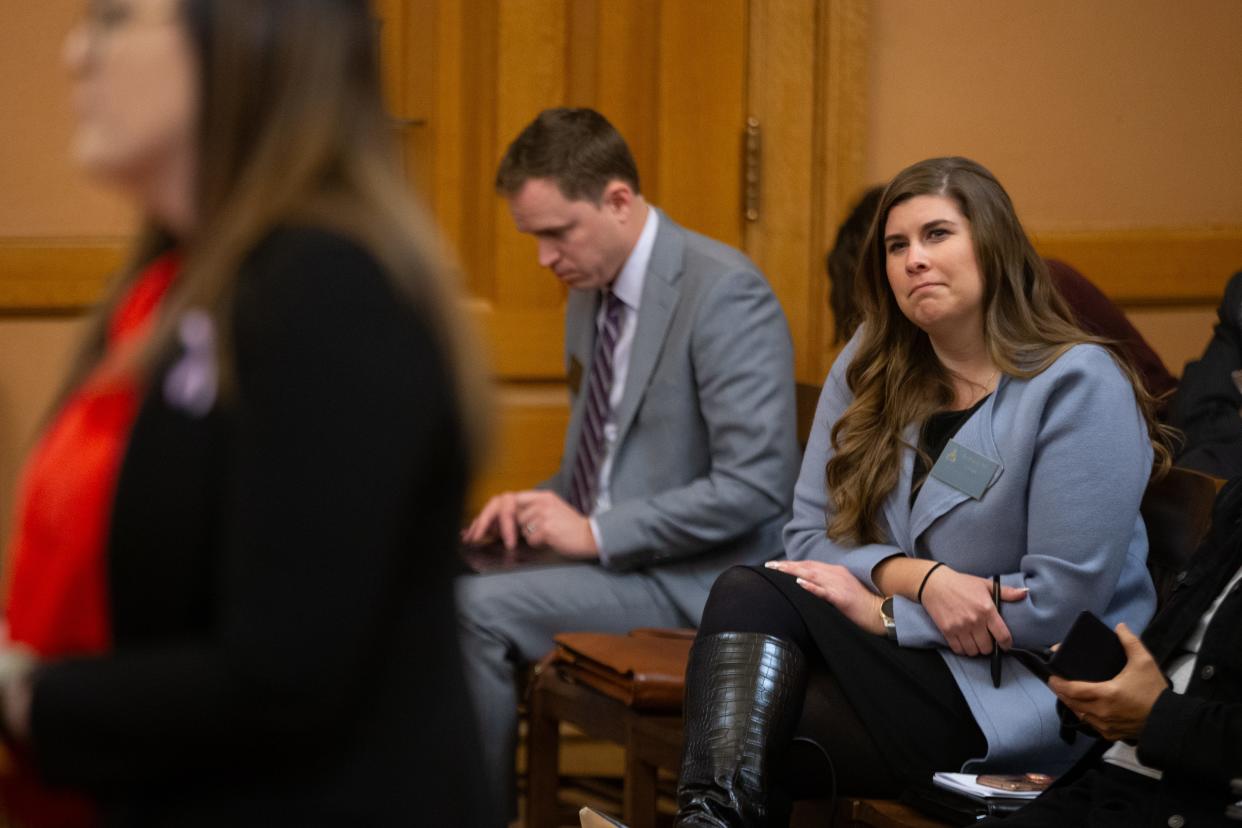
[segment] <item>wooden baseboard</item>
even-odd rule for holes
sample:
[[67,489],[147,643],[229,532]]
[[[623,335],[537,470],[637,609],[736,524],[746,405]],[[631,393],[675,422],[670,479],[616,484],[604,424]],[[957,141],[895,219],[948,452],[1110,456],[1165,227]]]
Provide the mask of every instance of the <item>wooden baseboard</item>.
[[85,310],[101,297],[110,277],[122,264],[125,253],[124,241],[118,239],[65,238],[0,238],[0,313],[62,313]]
[[1044,257],[1060,259],[1075,267],[1115,301],[1125,307],[1214,305],[1219,302],[1229,276],[1242,269],[1242,225],[1210,228],[1154,228],[1085,232],[1043,233],[1034,236],[1035,246]]

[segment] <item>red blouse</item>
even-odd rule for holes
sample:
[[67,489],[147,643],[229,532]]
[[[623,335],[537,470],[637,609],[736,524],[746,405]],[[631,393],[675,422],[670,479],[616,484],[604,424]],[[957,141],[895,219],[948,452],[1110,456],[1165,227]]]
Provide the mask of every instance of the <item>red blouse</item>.
[[9,639],[30,646],[43,657],[104,653],[111,645],[106,558],[111,512],[119,472],[144,391],[137,379],[113,368],[119,353],[138,344],[149,329],[160,302],[179,269],[180,257],[172,252],[154,261],[134,283],[109,322],[105,353],[99,365],[70,397],[46,430],[27,461],[18,491],[15,531],[11,544],[11,572],[6,608]]
[[[29,456],[19,485],[6,609],[9,639],[32,647],[42,657],[100,654],[111,647],[106,554],[112,506],[119,472],[144,391],[137,378],[116,369],[118,355],[142,343],[162,299],[180,267],[179,255],[169,254],[151,263],[119,304],[108,326],[106,349],[99,365],[67,400]],[[23,751],[0,771],[0,794],[10,815],[33,828],[90,828],[98,824],[97,810],[89,800],[72,792],[47,790],[32,772]]]

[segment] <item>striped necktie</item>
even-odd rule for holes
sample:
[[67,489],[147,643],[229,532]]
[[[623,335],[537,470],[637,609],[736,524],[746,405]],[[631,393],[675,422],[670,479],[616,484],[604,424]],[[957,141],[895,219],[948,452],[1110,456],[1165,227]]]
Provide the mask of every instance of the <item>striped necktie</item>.
[[610,403],[614,374],[614,353],[620,331],[625,304],[610,290],[604,292],[605,313],[602,327],[598,332],[587,384],[585,407],[571,481],[569,504],[583,515],[590,515],[595,507],[600,467],[603,461],[606,445],[604,428],[610,413]]

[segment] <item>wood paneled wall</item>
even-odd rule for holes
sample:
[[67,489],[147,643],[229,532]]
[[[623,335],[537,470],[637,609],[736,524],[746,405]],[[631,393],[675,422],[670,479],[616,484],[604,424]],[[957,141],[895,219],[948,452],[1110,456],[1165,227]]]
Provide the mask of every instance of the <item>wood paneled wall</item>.
[[[507,143],[542,107],[564,104],[593,106],[604,112],[628,138],[639,165],[644,192],[680,223],[742,248],[760,265],[783,303],[793,333],[798,381],[818,384],[831,362],[832,321],[827,309],[822,257],[846,208],[865,183],[874,111],[875,38],[890,30],[871,18],[901,4],[848,0],[372,0],[379,17],[387,90],[410,178],[424,194],[455,252],[500,390],[499,450],[476,495],[531,484],[554,470],[567,415],[562,362],[563,288],[535,262],[534,243],[514,231],[503,201],[492,192],[493,171]],[[1042,251],[1074,263],[1126,307],[1157,315],[1170,308],[1198,314],[1217,300],[1226,275],[1242,265],[1242,223],[1227,226],[1040,233],[1037,242]],[[95,298],[121,254],[121,239],[74,235],[112,232],[114,223],[67,224],[53,235],[0,238],[0,315],[45,315],[83,308]],[[43,27],[61,30],[69,16],[58,12]],[[756,127],[748,160],[747,123]],[[55,69],[27,59],[42,75]]]
[[771,280],[792,324],[799,379],[817,382],[827,368],[824,345],[832,336],[821,263],[825,243],[847,201],[862,183],[865,117],[860,80],[865,67],[866,5],[860,0],[809,2],[750,0],[379,0],[390,101],[402,129],[408,168],[455,247],[500,390],[500,446],[492,472],[480,485],[480,493],[530,485],[554,470],[567,415],[562,340],[565,289],[536,263],[534,242],[515,233],[503,200],[491,190],[493,171],[509,141],[543,108],[561,105],[592,106],[605,114],[626,137],[638,162],[643,193],[679,223],[747,251]]

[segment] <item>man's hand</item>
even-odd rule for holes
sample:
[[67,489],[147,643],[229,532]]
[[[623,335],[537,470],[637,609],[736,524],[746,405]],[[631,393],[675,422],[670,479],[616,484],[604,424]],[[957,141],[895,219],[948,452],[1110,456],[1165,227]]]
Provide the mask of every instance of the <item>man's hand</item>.
[[515,494],[517,524],[528,545],[547,547],[566,557],[585,559],[597,559],[599,554],[588,519],[570,506],[556,494],[548,491],[526,491]]
[[1122,623],[1115,628],[1127,654],[1127,665],[1115,678],[1106,682],[1091,682],[1071,681],[1055,676],[1049,680],[1049,687],[1068,708],[1105,738],[1111,740],[1137,739],[1141,735],[1155,702],[1168,686],[1168,682],[1151,654],[1137,637]]
[[812,594],[830,603],[860,628],[877,635],[885,635],[886,631],[880,613],[880,608],[884,599],[865,586],[846,567],[815,561],[796,561],[780,560],[767,562],[767,567],[796,577],[798,585]]
[[490,499],[478,515],[462,535],[462,541],[468,544],[482,544],[494,542],[499,537],[506,549],[511,551],[516,548],[519,536],[517,517],[517,493],[505,492]]

